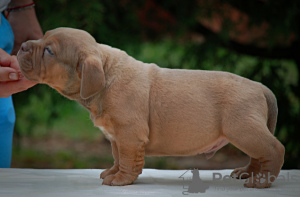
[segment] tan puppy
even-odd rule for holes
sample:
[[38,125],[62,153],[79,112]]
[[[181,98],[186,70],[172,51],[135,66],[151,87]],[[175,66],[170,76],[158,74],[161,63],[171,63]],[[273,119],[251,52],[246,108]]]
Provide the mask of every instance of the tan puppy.
[[113,156],[115,160],[113,167],[101,173],[104,185],[126,185],[132,183],[142,171],[145,154],[149,156],[185,156],[205,153],[209,159],[217,150],[230,142],[251,157],[250,163],[245,167],[234,170],[233,174],[249,179],[245,186],[260,188],[270,187],[271,183],[267,181],[260,183],[256,177],[250,177],[252,172],[256,175],[261,172],[273,182],[278,175],[283,164],[285,150],[282,144],[273,136],[277,117],[277,108],[276,99],[272,92],[262,84],[225,72],[193,70],[181,70],[160,68],[154,64],[147,64],[136,60],[120,50],[106,45],[99,44],[85,31],[68,28],[60,28],[47,32],[43,38],[37,41],[29,41],[23,44],[18,54],[22,73],[30,80],[47,84],[55,89],[65,96],[82,104],[89,112],[94,125],[100,128],[111,142]]

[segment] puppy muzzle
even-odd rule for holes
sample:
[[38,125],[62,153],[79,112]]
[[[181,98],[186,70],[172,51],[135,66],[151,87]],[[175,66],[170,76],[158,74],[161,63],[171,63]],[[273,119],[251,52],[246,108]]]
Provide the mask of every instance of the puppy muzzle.
[[20,69],[23,75],[28,79],[32,81],[38,81],[37,76],[34,69],[33,55],[33,48],[32,43],[28,42],[26,42],[22,44],[18,52],[17,57],[19,63]]

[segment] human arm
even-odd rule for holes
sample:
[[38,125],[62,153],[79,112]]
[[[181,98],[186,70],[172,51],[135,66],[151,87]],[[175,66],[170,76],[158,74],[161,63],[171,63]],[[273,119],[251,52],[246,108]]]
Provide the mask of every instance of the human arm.
[[[10,11],[7,19],[9,22],[11,26],[14,33],[15,40],[14,41],[14,47],[12,51],[12,55],[16,55],[22,43],[28,40],[36,40],[42,38],[43,34],[42,30],[37,19],[34,8],[29,8],[31,9],[27,9],[19,11]],[[29,4],[33,2],[33,0],[11,0],[11,2],[8,6],[8,8],[12,8]]]

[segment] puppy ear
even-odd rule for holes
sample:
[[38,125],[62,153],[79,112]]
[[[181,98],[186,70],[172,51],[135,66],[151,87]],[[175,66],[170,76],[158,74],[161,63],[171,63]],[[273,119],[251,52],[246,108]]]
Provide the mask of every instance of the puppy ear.
[[83,62],[82,66],[81,79],[81,83],[80,94],[81,98],[86,99],[94,95],[100,91],[105,85],[105,77],[102,63],[100,59],[96,57],[87,57]]

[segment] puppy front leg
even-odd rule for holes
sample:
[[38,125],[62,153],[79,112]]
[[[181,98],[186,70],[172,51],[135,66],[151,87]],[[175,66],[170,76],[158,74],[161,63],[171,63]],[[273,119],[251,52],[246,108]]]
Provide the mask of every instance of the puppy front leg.
[[103,179],[108,176],[114,174],[116,174],[119,170],[119,160],[118,149],[115,141],[111,141],[112,152],[114,160],[114,165],[109,169],[107,169],[100,174],[100,178]]
[[117,141],[118,152],[119,156],[119,170],[116,174],[105,177],[102,184],[116,186],[121,186],[130,184],[137,179],[138,175],[142,173],[142,169],[144,165],[145,146],[146,144],[145,142],[137,140],[123,141],[119,142]]

